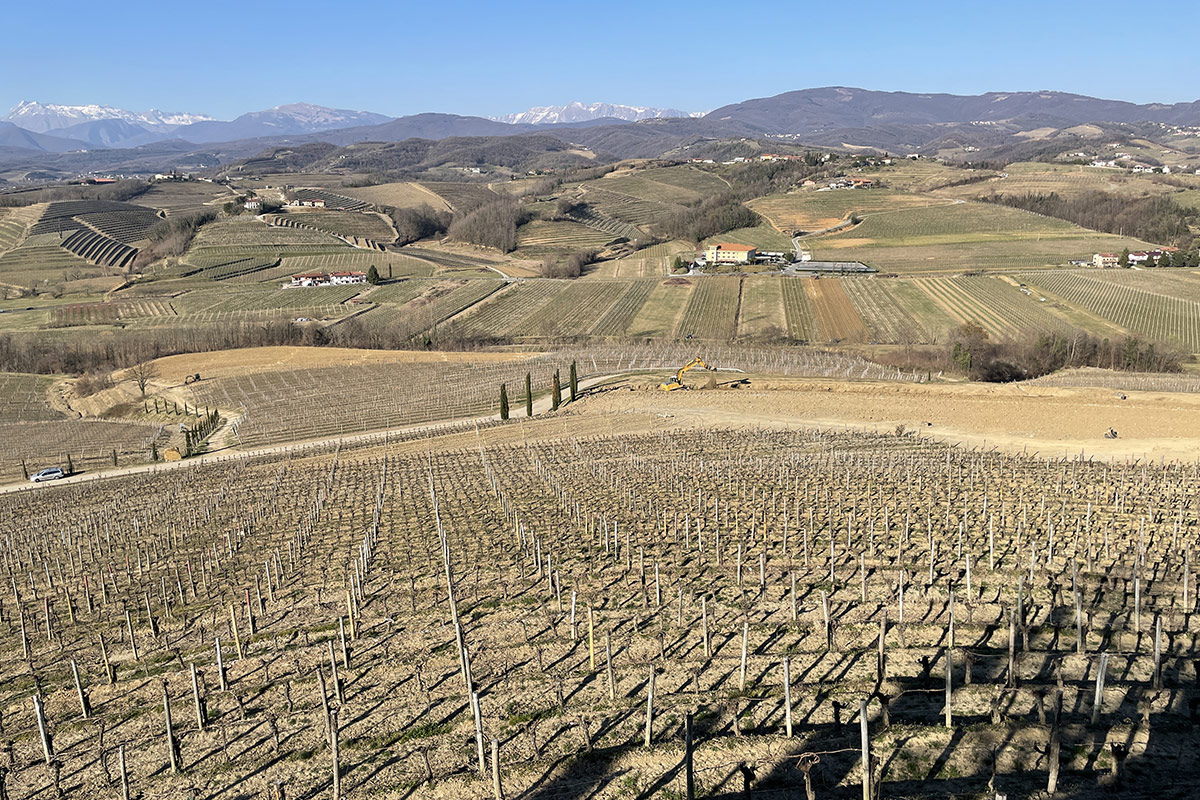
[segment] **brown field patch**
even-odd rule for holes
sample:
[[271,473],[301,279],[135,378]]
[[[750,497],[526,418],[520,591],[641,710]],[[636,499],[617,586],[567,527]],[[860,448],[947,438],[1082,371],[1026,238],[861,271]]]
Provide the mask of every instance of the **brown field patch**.
[[382,363],[431,363],[492,361],[499,362],[531,357],[537,354],[519,353],[442,352],[430,351],[378,350],[326,347],[275,346],[259,348],[248,348],[164,357],[155,362],[161,383],[180,383],[188,375],[200,373],[202,378],[235,376],[257,372]]
[[865,323],[854,307],[840,282],[835,279],[805,279],[805,290],[817,320],[819,337],[823,340],[835,340],[866,341],[869,336]]

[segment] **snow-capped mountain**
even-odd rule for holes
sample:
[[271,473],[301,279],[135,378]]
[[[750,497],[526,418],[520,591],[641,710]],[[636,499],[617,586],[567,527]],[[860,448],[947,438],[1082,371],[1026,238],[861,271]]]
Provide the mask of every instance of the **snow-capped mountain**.
[[4,119],[30,131],[43,133],[101,120],[119,120],[152,132],[165,130],[213,119],[205,115],[176,112],[164,112],[154,109],[142,112],[131,111],[98,104],[80,105],[64,105],[44,103],[33,101],[22,101],[12,108]]
[[674,109],[665,109],[604,103],[585,104],[577,101],[561,106],[534,107],[522,112],[496,117],[496,120],[512,124],[557,124],[583,122],[603,118],[614,118],[630,121],[654,118],[675,117],[701,117],[703,112],[687,112]]
[[330,108],[304,103],[293,103],[266,110],[244,114],[229,122],[207,121],[177,129],[173,136],[197,143],[213,142],[267,136],[313,133],[335,129],[382,124],[391,121],[391,117],[369,112]]

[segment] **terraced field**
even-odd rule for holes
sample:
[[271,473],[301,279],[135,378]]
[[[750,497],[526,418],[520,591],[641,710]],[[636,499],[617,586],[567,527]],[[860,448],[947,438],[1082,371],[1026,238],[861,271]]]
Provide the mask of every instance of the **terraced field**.
[[307,200],[311,201],[318,200],[324,201],[326,209],[345,211],[363,211],[368,209],[370,204],[358,199],[319,188],[304,188],[295,190],[295,197],[300,200]]
[[584,184],[583,199],[602,213],[614,218],[644,229],[652,229],[664,219],[683,210],[683,206],[674,202],[652,201],[621,192],[617,187],[607,188],[607,184],[603,182]]
[[385,243],[393,241],[395,237],[393,230],[380,214],[371,212],[360,212],[314,209],[293,209],[280,216],[285,219],[293,220],[301,224],[308,225],[323,231],[341,236],[363,238]]
[[349,247],[339,240],[327,234],[307,229],[269,226],[253,218],[237,217],[211,223],[201,228],[194,239],[192,250],[214,247],[236,247],[267,249],[299,248],[317,246],[324,248],[341,248]]
[[541,220],[534,220],[518,228],[518,255],[525,254],[533,256],[553,252],[560,252],[564,250],[577,251],[592,249],[600,249],[617,237],[611,233],[600,231],[575,222],[564,222]]
[[54,280],[60,278],[58,271],[90,266],[86,260],[59,246],[59,234],[52,233],[28,237],[19,247],[6,251],[0,258],[0,282],[26,286],[32,281]]

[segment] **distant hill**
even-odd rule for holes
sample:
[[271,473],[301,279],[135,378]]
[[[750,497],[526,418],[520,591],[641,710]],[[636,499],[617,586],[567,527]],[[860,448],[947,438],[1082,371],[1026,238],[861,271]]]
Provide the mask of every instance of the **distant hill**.
[[498,121],[514,124],[531,124],[536,125],[584,122],[601,119],[621,120],[630,122],[645,119],[669,117],[685,118],[699,116],[701,114],[677,110],[604,103],[584,104],[577,101],[561,106],[548,106],[534,107],[522,112],[505,115],[495,118]]
[[747,128],[773,134],[804,134],[895,125],[926,125],[944,123],[995,122],[1036,115],[1057,119],[1067,123],[1102,122],[1160,122],[1191,125],[1200,124],[1200,101],[1189,103],[1141,105],[1059,92],[993,92],[980,95],[920,94],[901,92],[880,92],[847,87],[826,87],[789,92],[771,97],[753,99],[721,107],[705,115],[704,120],[741,125]]
[[198,143],[221,142],[267,136],[311,133],[346,128],[375,125],[389,121],[389,117],[374,113],[330,108],[303,103],[297,103],[275,107],[268,110],[244,114],[229,122],[211,121],[197,123],[177,129],[174,135],[187,141]]
[[85,123],[106,120],[119,120],[146,130],[160,132],[213,119],[205,115],[177,112],[164,112],[153,110],[142,112],[130,111],[102,105],[68,105],[50,104],[33,101],[21,101],[3,119],[31,131],[42,133],[60,130]]
[[70,151],[83,149],[88,146],[82,142],[76,140],[29,131],[10,122],[0,121],[0,146],[15,148],[27,151],[39,151],[51,153],[64,153]]

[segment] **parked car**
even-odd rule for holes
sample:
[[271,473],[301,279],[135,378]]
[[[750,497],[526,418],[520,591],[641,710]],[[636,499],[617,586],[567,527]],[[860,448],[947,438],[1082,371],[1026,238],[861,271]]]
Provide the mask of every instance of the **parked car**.
[[35,483],[63,478],[66,474],[63,469],[56,467],[44,469],[34,474],[30,477],[30,481]]

